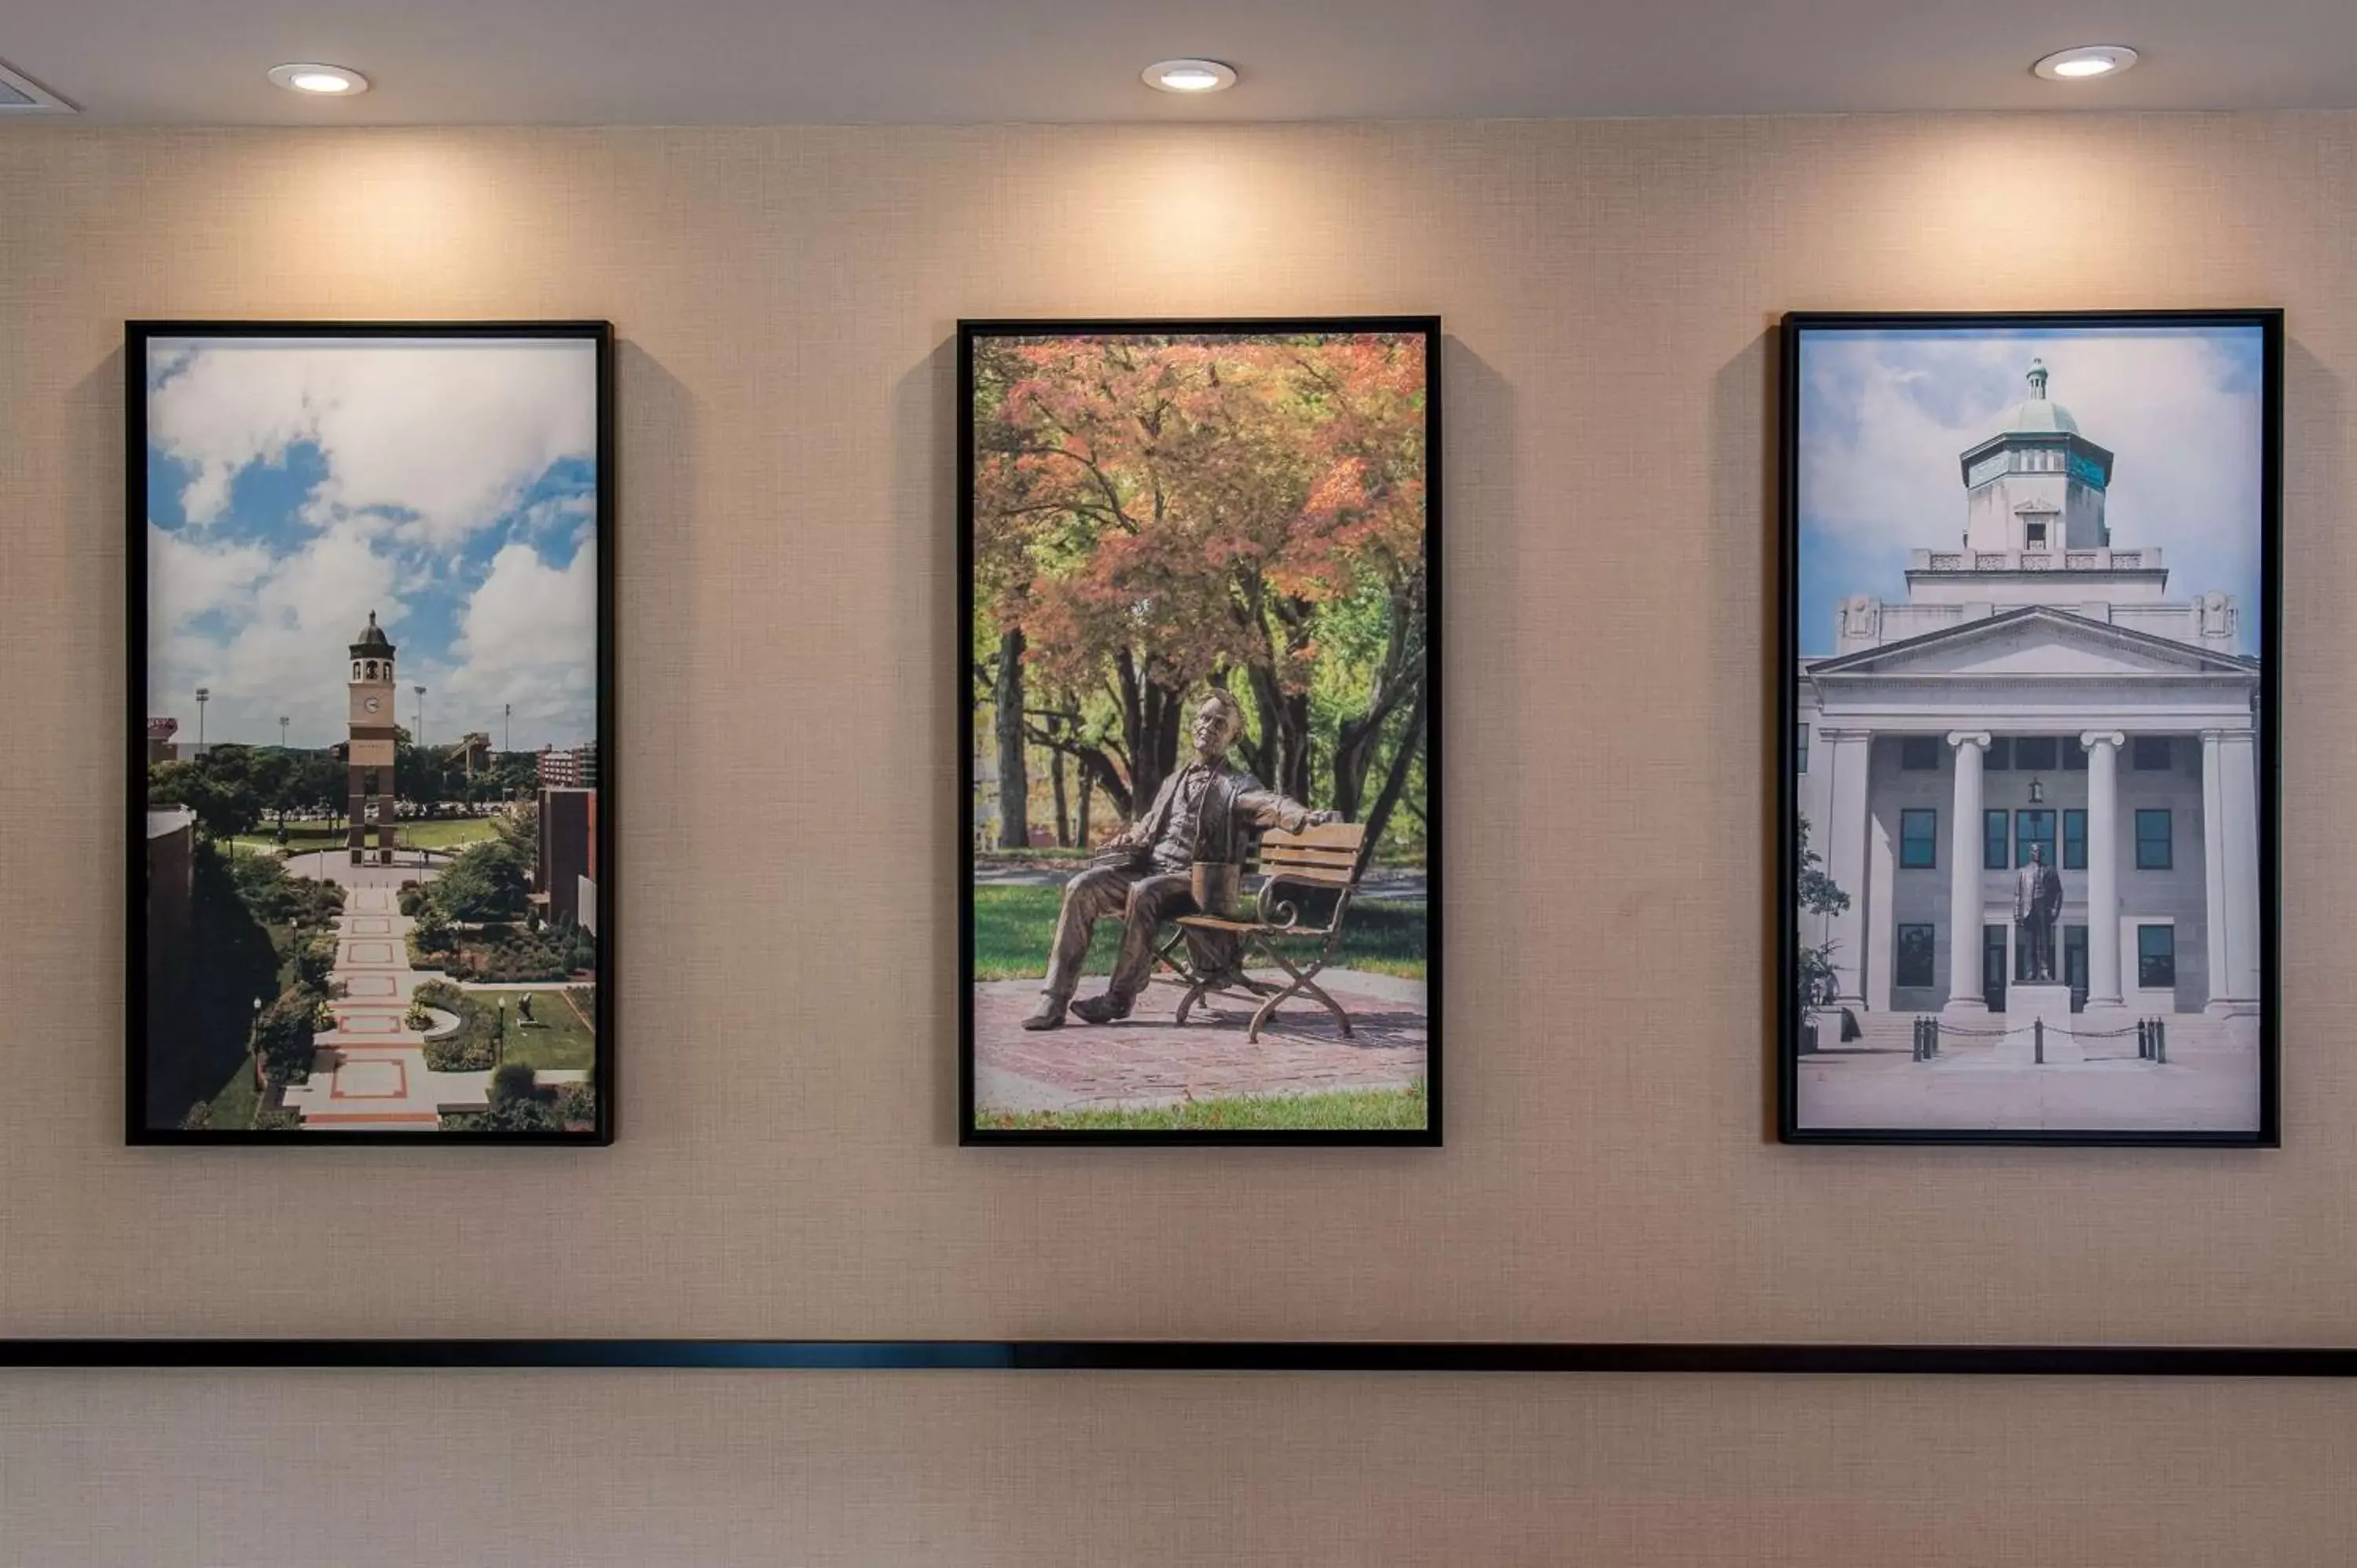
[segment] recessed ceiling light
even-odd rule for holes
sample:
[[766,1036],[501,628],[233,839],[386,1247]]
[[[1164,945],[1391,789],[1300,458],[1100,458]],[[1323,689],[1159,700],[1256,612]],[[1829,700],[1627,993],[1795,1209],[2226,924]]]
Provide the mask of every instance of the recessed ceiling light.
[[2047,80],[2072,81],[2085,80],[2118,74],[2135,66],[2139,57],[2134,48],[2119,45],[2093,45],[2061,50],[2038,60],[2032,69],[2035,74]]
[[371,83],[358,71],[336,65],[306,62],[283,64],[272,67],[266,74],[272,82],[289,91],[317,96],[350,96],[367,91]]
[[1199,59],[1181,59],[1161,61],[1148,67],[1141,75],[1146,82],[1159,91],[1181,94],[1200,94],[1221,91],[1232,86],[1237,80],[1236,73],[1231,67],[1217,61]]

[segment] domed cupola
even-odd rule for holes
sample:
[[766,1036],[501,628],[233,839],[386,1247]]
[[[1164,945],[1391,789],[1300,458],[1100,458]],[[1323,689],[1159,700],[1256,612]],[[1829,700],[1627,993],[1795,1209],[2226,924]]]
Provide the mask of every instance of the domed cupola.
[[389,682],[393,681],[395,647],[377,622],[375,611],[370,611],[367,624],[356,640],[349,645],[352,669],[351,681]]
[[2025,552],[2037,555],[2058,551],[2101,549],[2111,543],[2104,510],[2115,456],[2085,437],[2071,410],[2048,396],[2050,370],[2042,359],[2032,359],[2025,377],[2027,396],[2003,410],[1991,433],[1960,454],[1961,475],[1968,495],[1964,546],[1975,553]]
[[2067,407],[2048,398],[2049,373],[2042,359],[2033,359],[2026,376],[2029,396],[2007,410],[1995,433],[1996,436],[2025,434],[2078,434],[2080,427]]

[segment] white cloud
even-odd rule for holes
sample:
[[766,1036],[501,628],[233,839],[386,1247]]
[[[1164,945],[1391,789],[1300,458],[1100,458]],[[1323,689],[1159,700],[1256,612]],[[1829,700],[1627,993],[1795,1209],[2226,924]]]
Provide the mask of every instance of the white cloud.
[[[222,588],[235,574],[221,563],[233,558],[241,571],[252,549],[211,550],[156,532],[157,593],[169,595],[175,616],[170,625],[154,618],[149,681],[151,711],[181,716],[186,730],[195,686],[213,689],[205,729],[209,738],[259,744],[278,739],[278,716],[290,718],[289,739],[298,746],[320,746],[343,737],[348,721],[345,693],[347,646],[365,625],[371,610],[393,635],[407,608],[396,591],[397,564],[373,547],[368,528],[351,519],[336,523],[269,568]],[[210,573],[223,603],[205,607],[223,609],[237,628],[224,640],[190,630],[179,607],[199,601],[165,573],[180,571],[192,560],[202,564],[191,582]]]
[[[1826,334],[1809,342],[1804,370],[1820,419],[1804,435],[1800,473],[1804,520],[1818,538],[1804,569],[1875,579],[1834,583],[1832,591],[1899,595],[1900,585],[1880,576],[1905,548],[1953,548],[1962,539],[1966,508],[1959,454],[1990,433],[2000,412],[2027,395],[2022,376],[2033,354],[2044,358],[2050,373],[2049,396],[2071,410],[2085,437],[2116,454],[2105,514],[2115,545],[2162,547],[2175,599],[2222,587],[2242,599],[2246,642],[2256,633],[2261,413],[2256,392],[2230,384],[2230,364],[2214,342],[2193,333],[2170,331],[1925,341],[1872,334]],[[1986,386],[1990,396],[1957,397],[1962,386]]]
[[498,520],[554,462],[595,452],[595,388],[590,345],[568,342],[157,342],[154,351],[165,380],[150,393],[150,438],[168,456],[194,468],[181,498],[189,521],[199,528],[223,514],[237,474],[254,463],[282,462],[291,445],[316,441],[328,468],[306,509],[308,521],[322,526],[365,509],[394,509],[414,514],[399,531],[433,545],[447,545]]
[[[515,745],[520,748],[579,743],[595,736],[597,567],[594,542],[585,542],[564,568],[553,567],[528,543],[509,542],[493,558],[490,572],[461,611],[451,652],[457,666],[441,675],[454,711],[497,716],[506,704],[513,707]],[[487,718],[469,721],[468,727],[481,727]]]
[[270,552],[256,544],[208,545],[178,532],[157,529],[151,524],[148,532],[149,565],[148,607],[151,637],[160,640],[198,618],[218,611],[238,619],[251,610],[253,588],[271,570]]

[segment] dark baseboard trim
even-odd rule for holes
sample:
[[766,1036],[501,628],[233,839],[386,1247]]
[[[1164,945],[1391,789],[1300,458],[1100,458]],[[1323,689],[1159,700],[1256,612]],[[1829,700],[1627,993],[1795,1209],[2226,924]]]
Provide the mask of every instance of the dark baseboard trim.
[[2282,1347],[1410,1342],[681,1340],[79,1338],[0,1340],[0,1369],[620,1369],[701,1370],[962,1370],[1359,1372],[2276,1378],[2357,1378],[2357,1348]]

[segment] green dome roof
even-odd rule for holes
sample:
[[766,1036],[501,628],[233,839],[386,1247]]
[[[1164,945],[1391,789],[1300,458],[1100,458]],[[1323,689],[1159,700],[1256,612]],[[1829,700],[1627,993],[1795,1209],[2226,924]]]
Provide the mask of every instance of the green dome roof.
[[2080,434],[2079,424],[2066,407],[2047,398],[2046,392],[2048,373],[2041,359],[2033,359],[2026,378],[2030,396],[2005,410],[1992,435],[2024,434]]

